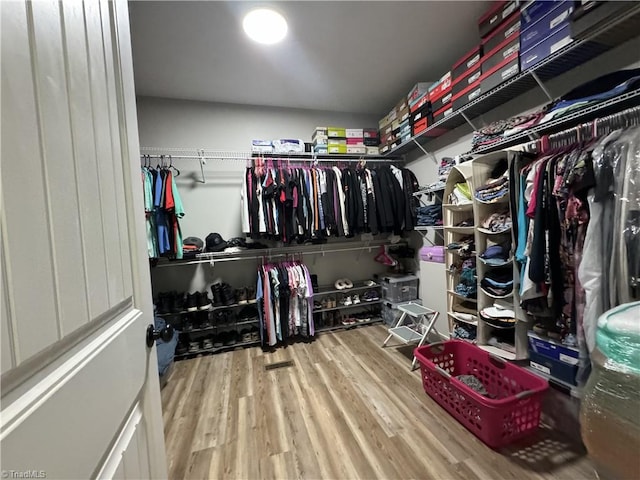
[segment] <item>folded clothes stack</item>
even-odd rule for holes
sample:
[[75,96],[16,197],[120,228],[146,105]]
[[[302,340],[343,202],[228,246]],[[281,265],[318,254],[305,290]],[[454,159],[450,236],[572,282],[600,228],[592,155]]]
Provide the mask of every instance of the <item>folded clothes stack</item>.
[[512,225],[512,221],[510,216],[510,212],[508,210],[506,211],[494,213],[482,221],[481,225],[478,230],[485,233],[494,234],[502,233],[510,231]]
[[509,261],[510,257],[511,244],[508,242],[497,244],[492,242],[488,242],[488,246],[486,250],[478,256],[484,264],[495,266],[499,266],[503,265]]
[[459,282],[454,289],[457,294],[466,298],[477,298],[477,291],[476,272],[475,263],[473,258],[469,258],[463,262],[459,278]]
[[416,211],[417,215],[417,225],[422,226],[439,226],[443,224],[442,208],[442,204],[433,204],[435,205],[423,206],[417,207]]
[[489,271],[481,281],[482,290],[491,295],[500,297],[509,295],[513,289],[513,271],[509,268],[500,268]]
[[505,196],[508,192],[508,179],[506,175],[503,175],[498,178],[489,180],[485,185],[481,186],[476,189],[475,196],[479,201],[487,203],[495,201]]
[[486,307],[479,312],[481,318],[490,325],[499,328],[511,328],[515,326],[516,320],[514,311],[506,305],[502,305],[498,303],[494,303],[491,307]]
[[452,334],[452,338],[456,339],[460,339],[470,341],[475,341],[477,336],[477,326],[470,325],[463,323],[459,323],[455,325]]
[[443,157],[438,168],[438,177],[440,181],[445,182],[451,170],[455,164],[455,159],[450,157]]
[[462,258],[467,258],[471,256],[475,250],[475,240],[473,236],[466,236],[456,242],[453,242],[447,245],[447,250],[457,250],[458,255]]
[[466,182],[456,183],[452,192],[449,196],[448,200],[450,204],[459,205],[472,203],[472,198],[470,188]]

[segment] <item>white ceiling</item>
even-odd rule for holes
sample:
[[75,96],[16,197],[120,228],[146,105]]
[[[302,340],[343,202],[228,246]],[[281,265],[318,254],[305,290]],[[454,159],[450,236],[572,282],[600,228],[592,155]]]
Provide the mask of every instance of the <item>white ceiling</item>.
[[[138,1],[130,3],[135,78],[138,95],[221,102],[360,113],[385,114],[416,82],[437,80],[462,55],[478,43],[477,19],[489,6],[491,1],[394,1],[380,2],[360,1],[318,2],[294,1],[262,3],[239,1],[224,2],[208,1]],[[287,18],[290,33],[281,44],[268,46],[254,43],[245,36],[241,24],[243,14],[258,5],[275,7]]]

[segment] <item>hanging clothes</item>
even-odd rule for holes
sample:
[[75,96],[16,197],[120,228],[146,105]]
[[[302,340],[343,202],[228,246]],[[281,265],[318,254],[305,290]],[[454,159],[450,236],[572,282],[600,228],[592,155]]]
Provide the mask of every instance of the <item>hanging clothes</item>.
[[255,239],[267,238],[287,243],[323,240],[330,237],[353,237],[360,234],[399,233],[413,230],[416,225],[418,201],[413,194],[419,187],[416,177],[410,170],[386,165],[371,170],[362,166],[341,168],[337,167],[275,165],[269,160],[266,165],[248,167],[244,173],[241,192],[242,208],[241,221],[243,232]]
[[263,348],[272,347],[298,337],[307,339],[315,335],[315,331],[313,319],[313,289],[309,272],[306,266],[300,262],[284,262],[277,264],[267,264],[259,267],[257,277],[256,296],[259,314],[261,344]]

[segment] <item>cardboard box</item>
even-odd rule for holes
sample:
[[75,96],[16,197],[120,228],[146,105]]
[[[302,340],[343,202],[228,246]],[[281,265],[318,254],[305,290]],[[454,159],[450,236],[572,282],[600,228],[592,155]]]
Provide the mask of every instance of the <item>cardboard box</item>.
[[327,132],[327,136],[330,138],[346,138],[346,130],[345,128],[337,127],[328,127]]
[[380,119],[378,124],[379,126],[379,130],[383,130],[383,128],[391,123],[389,119],[389,118],[388,114],[381,119]]
[[470,102],[474,100],[480,96],[482,92],[480,77],[478,80],[467,87],[452,97],[452,106],[454,111],[458,110],[463,107]]
[[557,0],[553,1],[543,0],[533,0],[526,3],[520,8],[522,20],[522,30],[523,30],[534,24],[554,10],[558,8],[563,8],[574,5],[574,0]]
[[382,145],[379,150],[381,155],[389,152],[391,148],[391,145],[389,144],[384,144],[386,145]]
[[552,35],[528,50],[526,51],[521,51],[521,67],[523,71],[535,65],[549,56],[568,45],[572,42],[570,25],[567,24]]
[[412,128],[412,135],[414,136],[418,135],[424,131],[428,128],[428,119],[427,117],[423,117],[422,119],[415,123],[414,124]]
[[424,94],[428,94],[428,90],[431,83],[429,82],[420,82],[415,85],[410,91],[407,96],[407,99],[410,109],[412,104],[415,104],[420,98],[424,96]]
[[380,143],[380,139],[377,137],[365,137],[363,140],[364,145],[367,146],[376,146]]
[[428,101],[423,107],[417,110],[411,114],[410,123],[415,124],[423,119],[431,117],[432,112],[431,109],[431,105]]
[[408,105],[406,105],[403,109],[398,111],[397,113],[397,117],[396,121],[403,122],[408,119],[410,115],[410,111]]
[[569,365],[540,354],[530,350],[529,355],[530,366],[535,369],[571,385],[577,385],[576,378],[579,367],[578,365]]
[[412,104],[410,104],[410,113],[413,113],[412,114],[417,110],[421,108],[426,104],[429,103],[430,105],[429,98],[429,92],[427,92],[422,95]]
[[514,35],[519,34],[521,25],[520,22],[520,15],[519,11],[517,11],[512,15],[488,36],[483,39],[482,42],[483,50],[485,58],[493,55],[498,48],[508,39]]
[[337,144],[328,144],[327,149],[329,154],[346,154],[347,152],[347,145]]
[[327,140],[327,145],[347,145],[347,139],[345,138],[331,138]]
[[482,94],[486,93],[520,72],[519,55],[515,53],[488,71],[482,74],[481,79]]
[[447,72],[437,83],[432,86],[429,92],[429,96],[433,111],[437,111],[450,102],[451,96],[451,72]]
[[517,1],[498,1],[494,3],[486,13],[481,16],[478,22],[480,37],[485,37],[501,24],[507,18],[519,8],[519,2]]
[[465,89],[470,85],[478,81],[481,75],[481,71],[483,63],[481,62],[470,69],[466,71],[462,76],[455,80],[452,84],[452,98]]
[[583,4],[576,8],[571,16],[570,25],[572,38],[577,39],[589,34],[594,28],[598,28],[602,23],[607,22],[614,18],[619,18],[627,10],[635,7],[636,2],[628,1],[605,1]]
[[466,74],[468,70],[476,68],[479,66],[482,55],[482,45],[476,46],[466,54],[454,64],[451,70],[452,74],[452,84],[455,83],[458,78]]
[[493,51],[491,55],[484,58],[481,69],[484,74],[502,62],[507,58],[512,56],[513,54],[517,54],[520,50],[520,37],[517,32],[508,38]]
[[314,146],[314,152],[317,154],[327,154],[328,152],[327,146],[325,145],[318,145]]
[[363,137],[355,138],[351,137],[347,137],[346,142],[347,145],[353,145],[360,146],[364,146],[364,139]]
[[317,136],[313,138],[313,142],[311,142],[315,145],[327,145],[329,140],[328,137],[321,137]]
[[408,109],[408,102],[406,98],[407,97],[402,97],[396,105],[394,109],[395,109],[396,113],[398,114],[406,109]]
[[376,146],[367,146],[366,149],[366,154],[369,155],[379,155],[380,153],[380,148]]
[[380,136],[392,134],[391,133],[393,129],[392,123],[388,123],[382,130],[381,128],[380,135],[382,135]]
[[448,103],[448,104],[443,106],[440,110],[436,111],[433,115],[434,119],[434,123],[435,123],[445,118],[451,114],[453,113],[452,103]]
[[554,34],[562,28],[569,24],[570,16],[574,9],[573,2],[557,2],[558,6],[536,22],[527,26],[526,28],[522,28],[520,34],[520,47],[522,51],[527,51],[550,36]]
[[379,136],[379,132],[377,129],[373,128],[366,128],[364,129],[363,130],[363,137],[366,138],[378,138]]
[[571,347],[564,345],[560,342],[547,338],[539,336],[535,332],[529,331],[528,334],[529,350],[556,360],[572,365],[579,365],[579,349],[576,347]]
[[364,136],[363,129],[355,129],[347,128],[345,132],[346,132],[346,137],[349,138],[363,138]]
[[364,155],[367,153],[367,149],[364,145],[360,146],[352,145],[347,145],[347,154],[359,154]]

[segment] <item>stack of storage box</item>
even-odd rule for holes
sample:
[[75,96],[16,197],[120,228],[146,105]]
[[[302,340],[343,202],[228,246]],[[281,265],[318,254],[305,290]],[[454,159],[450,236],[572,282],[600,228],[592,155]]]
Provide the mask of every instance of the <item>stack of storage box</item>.
[[319,154],[327,154],[328,150],[327,148],[328,144],[327,127],[316,127],[312,135],[312,144],[313,152]]
[[379,155],[379,150],[378,146],[379,142],[378,130],[374,128],[353,128],[331,127],[316,127],[312,135],[313,152],[320,154],[342,154],[365,155]]
[[482,59],[482,45],[475,47],[458,61],[452,68],[452,106],[454,111],[458,110],[477,97],[481,94],[481,88],[480,83]]
[[431,106],[429,99],[429,83],[422,82],[416,84],[411,90],[407,96],[410,113],[410,120],[411,134],[414,136],[423,132],[433,121]]
[[399,305],[411,302],[421,304],[421,301],[417,299],[418,295],[418,277],[414,275],[399,276],[389,275],[381,279],[383,304],[382,309],[382,315],[384,322],[388,325],[395,325],[401,316],[402,312],[397,309]]
[[410,114],[408,102],[406,97],[403,97],[395,107],[396,117],[394,121],[392,121],[392,128],[394,140],[391,145],[391,149],[395,148],[406,141],[410,139],[411,135]]
[[451,72],[447,72],[441,79],[429,88],[429,97],[433,114],[433,119],[434,123],[444,118],[453,112],[451,100],[452,98],[452,91]]
[[393,110],[379,121],[380,141],[379,147],[380,149],[380,153],[384,154],[390,150],[392,144],[395,139],[393,133],[392,123],[396,118],[396,113],[395,108]]
[[490,10],[479,19],[479,29],[482,40],[483,59],[481,69],[481,75],[480,79],[481,93],[486,93],[520,72],[520,38],[521,16],[518,0],[496,2]]
[[564,0],[551,2],[547,1],[534,0],[522,6],[521,10],[520,59],[522,71],[530,68],[558,50],[572,42],[572,35],[570,23],[570,18],[574,8],[574,1]]

